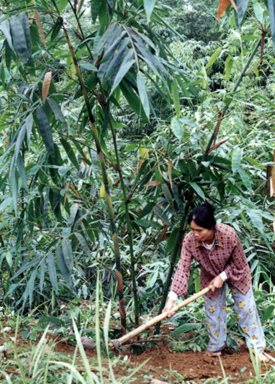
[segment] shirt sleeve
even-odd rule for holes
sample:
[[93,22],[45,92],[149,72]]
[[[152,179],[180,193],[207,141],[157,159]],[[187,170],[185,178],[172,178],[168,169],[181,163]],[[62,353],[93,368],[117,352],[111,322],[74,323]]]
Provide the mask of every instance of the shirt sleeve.
[[240,281],[243,279],[244,275],[250,276],[250,270],[244,250],[240,241],[236,233],[235,234],[233,240],[235,245],[228,263],[224,270],[228,279],[232,279],[236,282]]
[[187,246],[188,242],[185,239],[182,245],[180,258],[178,266],[172,282],[171,289],[172,292],[176,293],[178,297],[186,294],[188,290],[188,283],[190,275],[190,268],[192,260],[192,255],[190,251],[188,250]]

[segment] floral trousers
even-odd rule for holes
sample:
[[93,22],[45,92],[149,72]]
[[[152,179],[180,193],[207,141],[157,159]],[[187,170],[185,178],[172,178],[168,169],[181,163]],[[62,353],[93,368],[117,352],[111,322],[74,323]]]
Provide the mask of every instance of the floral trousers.
[[[247,346],[251,346],[252,350],[262,352],[266,345],[263,331],[258,314],[252,288],[251,286],[247,294],[244,294],[232,285],[229,285],[234,303],[234,308],[241,328],[244,334]],[[227,332],[226,313],[226,283],[220,290],[217,299],[214,301],[205,296],[205,315],[207,324],[207,328],[209,336],[209,342],[207,350],[213,352],[221,351],[225,346]]]

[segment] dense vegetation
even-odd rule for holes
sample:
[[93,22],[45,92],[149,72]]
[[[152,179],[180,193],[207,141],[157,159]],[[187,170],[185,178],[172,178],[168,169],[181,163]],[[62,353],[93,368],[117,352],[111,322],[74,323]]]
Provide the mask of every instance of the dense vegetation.
[[[102,301],[118,301],[122,332],[134,323],[138,325],[140,314],[163,308],[174,267],[177,261],[182,237],[187,230],[186,217],[191,208],[207,199],[216,206],[218,220],[232,225],[237,231],[243,243],[253,274],[253,282],[263,318],[270,321],[269,333],[273,331],[272,318],[275,305],[267,294],[273,292],[274,276],[273,215],[275,182],[274,152],[275,63],[272,39],[274,24],[273,1],[236,1],[242,15],[228,1],[137,1],[130,3],[122,1],[43,0],[2,2],[1,29],[0,159],[1,163],[0,188],[1,233],[0,264],[1,268],[0,291],[2,305],[23,315],[30,314],[36,318],[47,316],[71,327],[70,320],[63,318],[60,305],[81,299],[95,300],[97,280],[102,290]],[[193,264],[190,282],[190,293],[199,290],[198,268]],[[188,348],[203,349],[207,340],[205,331]],[[228,9],[215,24],[217,8],[226,4]],[[235,326],[236,319],[232,313],[229,326]]]

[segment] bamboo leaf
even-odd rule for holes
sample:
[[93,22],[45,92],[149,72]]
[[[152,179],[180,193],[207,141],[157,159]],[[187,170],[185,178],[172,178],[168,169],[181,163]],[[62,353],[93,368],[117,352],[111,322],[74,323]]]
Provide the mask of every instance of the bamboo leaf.
[[233,66],[233,61],[231,57],[232,56],[228,56],[225,62],[225,74],[224,79],[227,80],[228,80]]
[[72,242],[68,239],[70,238],[63,238],[62,241],[62,250],[64,258],[64,260],[70,274],[72,273],[73,267],[73,253],[71,243]]
[[232,160],[231,164],[232,172],[235,173],[239,170],[242,157],[242,152],[243,152],[241,148],[238,147],[233,151],[232,156]]
[[162,222],[164,224],[170,226],[171,224],[166,214],[159,206],[155,205],[153,209],[154,212],[159,218]]
[[180,108],[179,95],[177,83],[175,76],[171,85],[172,89],[172,94],[173,98],[174,106],[176,113],[176,117],[180,117]]
[[134,55],[133,49],[130,49],[123,60],[121,65],[115,77],[111,90],[109,94],[109,98],[111,96],[113,92],[125,76],[131,67],[135,62],[135,61],[133,58],[133,53]]
[[19,152],[17,159],[17,165],[20,176],[24,187],[26,191],[28,191],[27,178],[25,170],[24,160],[22,155]]
[[230,3],[230,0],[220,0],[218,9],[216,19],[217,21],[226,10]]
[[247,211],[247,214],[249,217],[253,226],[258,229],[262,234],[264,228],[262,219],[259,215],[258,212],[252,209]]
[[198,323],[192,323],[188,324],[183,324],[177,328],[173,331],[172,330],[172,335],[175,336],[188,332],[194,329],[199,327],[201,325]]
[[246,173],[244,169],[240,167],[238,170],[239,173],[241,177],[243,183],[247,189],[251,192],[252,192],[252,188],[250,180],[247,173]]
[[60,246],[57,246],[55,251],[57,256],[58,264],[61,272],[65,280],[68,284],[70,286],[72,286],[72,282],[71,273],[68,268],[65,262],[65,261],[62,249]]
[[151,15],[153,11],[156,1],[157,0],[144,0],[144,7],[146,15],[148,20],[151,18]]
[[29,115],[28,116],[25,121],[26,130],[27,142],[28,149],[30,149],[30,139],[32,130],[33,122],[33,115],[31,114]]
[[52,252],[51,251],[48,255],[48,268],[50,280],[53,288],[56,293],[58,293],[57,277],[55,264],[54,257]]
[[13,201],[14,209],[16,218],[17,216],[18,211],[17,208],[17,204],[18,186],[18,179],[17,172],[15,167],[13,167],[11,171],[11,189]]
[[48,102],[57,120],[59,120],[63,125],[66,130],[68,129],[66,120],[61,110],[55,100],[51,98],[47,98],[47,102]]
[[90,249],[89,248],[84,238],[80,233],[76,232],[74,232],[74,234],[78,240],[81,246],[88,257],[92,256],[91,255]]
[[171,208],[174,208],[173,199],[169,189],[167,185],[167,184],[163,183],[165,184],[162,184],[162,191],[165,197]]
[[60,138],[61,143],[63,146],[70,160],[77,170],[78,168],[79,170],[79,165],[77,159],[71,146],[69,143],[69,142],[62,138],[61,140]]
[[262,25],[264,21],[264,14],[265,10],[264,9],[259,2],[253,2],[253,7],[255,15],[258,20]]
[[47,97],[49,91],[52,78],[52,72],[50,71],[45,74],[43,83],[42,88],[42,100],[44,104]]
[[30,27],[27,15],[25,12],[19,14],[19,19],[23,28],[24,32],[27,49],[28,57],[31,57],[32,53],[31,43],[30,28]]
[[242,21],[248,5],[248,0],[237,0],[237,4],[236,2],[237,8],[237,13],[238,25],[241,26]]
[[24,140],[26,131],[26,126],[24,123],[19,129],[19,133],[17,137],[15,148],[14,160],[16,163],[18,155],[20,152],[21,146]]
[[205,200],[205,196],[204,192],[199,185],[193,182],[190,182],[190,185],[203,200]]
[[42,26],[42,24],[38,13],[35,9],[34,13],[34,17],[35,15],[36,22],[38,26],[41,39],[46,50],[47,50],[47,47],[45,37]]
[[94,24],[99,14],[100,4],[101,6],[101,1],[95,0],[91,0],[91,10],[92,20]]
[[210,58],[205,68],[206,69],[207,69],[212,66],[215,61],[218,57],[219,56],[222,49],[222,47],[219,47],[213,54]]
[[55,26],[54,24],[53,30],[51,36],[51,41],[53,41],[58,35],[60,31],[63,24],[63,18],[59,16],[56,21]]
[[275,46],[275,0],[268,0],[268,6],[270,22],[271,27],[271,31],[273,46]]
[[13,41],[15,49],[22,61],[25,63],[27,62],[30,56],[30,53],[28,48],[26,39],[24,26],[22,24],[19,17],[13,15],[10,19],[10,23]]
[[52,134],[50,124],[47,116],[43,108],[44,107],[38,107],[36,110],[36,114],[38,122],[39,129],[46,148],[50,155],[54,157],[55,150],[54,152],[54,146]]
[[10,24],[8,20],[4,20],[1,24],[0,27],[4,35],[9,46],[12,51],[14,51],[14,47],[12,41],[10,26]]
[[183,129],[181,123],[177,117],[173,117],[171,121],[171,127],[174,134],[179,140],[181,140],[183,135]]
[[140,98],[142,104],[146,115],[149,120],[150,109],[148,96],[143,77],[139,75],[137,75],[137,85],[138,91]]
[[40,265],[40,280],[39,284],[40,292],[44,291],[43,290],[43,288],[45,277],[45,261],[43,260]]
[[178,188],[174,183],[172,187],[174,198],[181,214],[183,216],[185,215],[185,211],[184,206],[182,200],[182,199],[179,194]]
[[272,168],[271,183],[272,188],[270,188],[272,192],[271,194],[270,192],[270,198],[275,192],[275,164]]

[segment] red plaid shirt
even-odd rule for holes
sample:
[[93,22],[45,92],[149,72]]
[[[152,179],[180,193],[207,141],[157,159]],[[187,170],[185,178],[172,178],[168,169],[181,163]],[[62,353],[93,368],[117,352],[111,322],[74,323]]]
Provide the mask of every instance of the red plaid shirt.
[[[217,224],[214,230],[215,236],[214,245],[211,250],[206,249],[201,242],[196,240],[192,232],[187,235],[182,243],[181,253],[179,263],[171,287],[171,291],[176,293],[179,297],[186,294],[188,289],[188,282],[190,275],[190,268],[193,256],[198,261],[201,267],[200,283],[201,289],[206,288],[215,277],[224,271],[227,276],[227,282],[233,285],[246,295],[251,285],[251,274],[244,250],[238,237],[234,229],[227,225],[223,224]],[[207,297],[213,300],[217,298],[219,290],[214,290],[216,291],[207,293]]]

